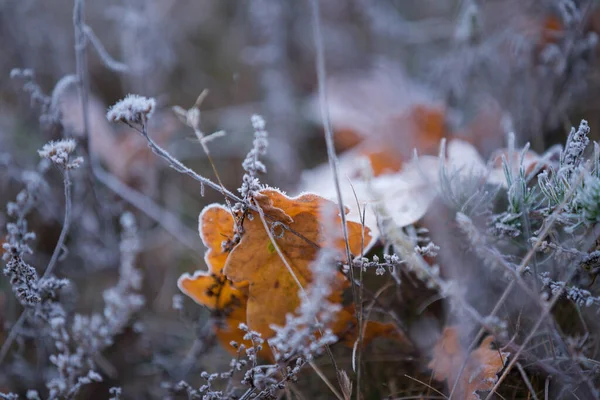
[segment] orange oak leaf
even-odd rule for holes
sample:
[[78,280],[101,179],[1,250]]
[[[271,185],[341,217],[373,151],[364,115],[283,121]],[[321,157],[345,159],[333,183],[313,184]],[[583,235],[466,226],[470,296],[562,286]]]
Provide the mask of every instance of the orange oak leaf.
[[[440,140],[450,133],[446,125],[447,111],[445,104],[437,100],[439,96],[428,87],[410,78],[408,74],[396,64],[385,62],[378,62],[363,70],[331,77],[328,81],[329,92],[328,105],[335,143],[340,152],[347,153],[354,149],[354,153],[367,158],[371,163],[374,176],[397,172],[401,169],[403,163],[412,159],[414,147],[421,154],[437,154]],[[316,96],[312,105],[316,122],[319,108]]]
[[242,340],[245,332],[239,329],[240,323],[246,323],[246,310],[247,296],[243,291],[236,288],[225,276],[207,273],[203,271],[199,271],[192,276],[185,274],[180,278],[178,283],[181,290],[199,304],[205,306],[211,310],[211,314],[214,324],[214,330],[217,338],[223,347],[231,352],[236,352],[230,343],[233,341],[248,346],[252,343]]
[[[299,306],[298,286],[283,264],[269,238],[259,217],[256,213],[247,216],[243,224],[244,230],[241,241],[229,253],[222,244],[233,238],[235,231],[235,221],[230,211],[219,205],[212,205],[205,208],[199,217],[199,231],[203,242],[206,246],[205,260],[209,270],[197,272],[193,275],[183,274],[178,281],[179,288],[192,299],[211,310],[216,336],[223,347],[235,353],[230,341],[252,345],[243,339],[244,332],[239,329],[239,324],[244,323],[267,339],[273,335],[269,325],[282,323],[287,313],[293,313]],[[303,286],[309,285],[311,280],[310,264],[314,261],[319,247],[328,239],[323,236],[326,222],[321,214],[323,207],[334,204],[314,194],[307,194],[291,199],[274,189],[265,189],[255,196],[255,202],[263,211],[268,221],[273,224],[276,241]],[[357,324],[354,314],[354,306],[350,305],[341,310],[330,328],[344,344],[352,347],[357,336]],[[370,321],[365,326],[363,345],[377,337],[400,337],[393,325]],[[359,252],[362,244],[362,227],[354,222],[348,222],[350,250],[354,253]],[[329,300],[335,303],[342,303],[342,289],[349,284],[343,274],[339,273]],[[274,357],[265,343],[259,356],[270,360]],[[343,259],[345,245],[343,239],[335,242]],[[280,236],[278,223],[282,223],[291,229]],[[338,215],[329,222],[335,227],[340,227],[340,219]],[[370,240],[368,229],[365,233],[365,244]],[[243,269],[237,275],[235,267]],[[246,275],[249,279],[233,276]],[[229,269],[233,265],[233,272]]]
[[[254,211],[244,222],[244,233],[240,241],[232,250],[225,264],[224,274],[236,284],[248,281],[248,300],[246,317],[249,328],[262,334],[263,338],[270,338],[273,333],[271,325],[284,326],[286,319],[286,314],[295,312],[300,304],[298,283],[290,273],[272,243],[258,214]],[[324,235],[324,231],[332,232],[330,225],[325,229],[321,213],[325,207],[334,203],[314,194],[304,194],[294,198],[290,198],[275,189],[264,189],[255,198],[256,205],[263,209],[267,222],[273,224],[274,238],[303,289],[311,282],[312,276],[310,265],[316,258],[318,250],[328,239]],[[362,226],[355,222],[348,221],[349,244],[352,254],[358,254],[361,250],[363,231]],[[339,303],[341,299],[341,291],[347,285],[347,281],[342,273],[338,273],[332,292],[331,301]],[[344,243],[341,239],[335,242],[341,258],[344,258]],[[341,231],[340,219],[337,215],[334,227]],[[365,231],[365,242],[370,242],[370,233]],[[286,224],[289,229],[284,231],[281,223]]]
[[[434,378],[439,381],[446,381],[451,389],[458,378],[458,383],[455,393],[457,398],[469,400],[476,400],[480,399],[476,391],[488,391],[492,389],[497,380],[497,375],[503,368],[508,359],[510,353],[492,349],[491,345],[494,340],[492,336],[487,336],[482,342],[479,347],[466,356],[460,342],[457,327],[446,327],[433,350],[432,359],[428,366],[434,373]],[[464,362],[465,369],[461,371]]]
[[222,249],[223,241],[233,238],[234,232],[234,220],[230,212],[220,205],[211,205],[204,209],[199,218],[199,232],[204,245],[208,248],[205,254],[205,261],[210,271],[198,271],[192,275],[185,273],[179,278],[178,283],[180,290],[198,303],[210,309],[215,323],[214,327],[216,335],[222,346],[232,352],[236,351],[229,343],[233,341],[250,345],[242,339],[245,333],[239,329],[239,323],[246,323],[247,283],[241,282],[235,285],[223,275],[222,271],[229,254]]
[[[357,155],[367,158],[370,162],[374,177],[400,171],[406,161],[413,158],[413,149],[417,149],[420,154],[435,154],[438,150],[440,141],[447,133],[445,124],[446,110],[441,107],[422,104],[416,104],[403,112],[391,115],[378,124],[374,123],[368,132],[354,134],[358,138],[369,139],[362,142],[358,141],[355,145]],[[352,130],[346,128],[340,131],[347,137]],[[342,139],[346,145],[347,140]]]

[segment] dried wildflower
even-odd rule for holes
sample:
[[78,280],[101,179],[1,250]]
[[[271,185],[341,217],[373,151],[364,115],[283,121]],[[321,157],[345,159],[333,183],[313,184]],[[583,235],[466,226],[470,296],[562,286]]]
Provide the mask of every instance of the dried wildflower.
[[8,234],[3,245],[3,258],[6,263],[3,273],[9,278],[13,292],[22,305],[33,307],[41,301],[38,286],[38,275],[36,269],[24,260],[24,256],[33,252],[27,243],[35,238],[35,234],[28,231],[28,227],[26,216],[33,206],[34,198],[33,194],[27,190],[23,190],[17,196],[16,202],[7,204],[8,215],[16,217],[16,221],[12,223],[8,223],[6,227]]
[[71,154],[75,151],[76,143],[74,139],[64,139],[57,141],[52,141],[44,145],[42,149],[37,151],[41,158],[49,160],[57,166],[61,168],[70,169],[74,169],[79,167],[83,161],[83,158],[77,157],[71,160]]
[[132,94],[128,94],[125,98],[119,101],[109,109],[106,115],[107,119],[112,122],[120,122],[128,124],[142,124],[149,120],[153,113],[156,107],[156,103],[155,99]]

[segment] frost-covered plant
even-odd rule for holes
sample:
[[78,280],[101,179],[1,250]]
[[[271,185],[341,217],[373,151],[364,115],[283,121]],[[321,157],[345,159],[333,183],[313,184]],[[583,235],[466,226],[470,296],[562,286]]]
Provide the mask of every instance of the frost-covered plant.
[[10,75],[11,79],[18,79],[23,81],[23,91],[29,94],[32,107],[38,107],[40,111],[40,123],[43,128],[48,128],[52,125],[60,125],[62,117],[60,107],[60,102],[61,98],[70,87],[77,83],[77,77],[73,75],[66,75],[57,82],[49,96],[44,93],[35,79],[35,74],[33,70],[29,69],[20,69],[16,68],[11,70]]
[[564,296],[575,303],[578,307],[592,307],[590,306],[600,307],[600,296],[595,296],[589,291],[572,285],[568,285],[564,282],[559,281],[555,281],[549,278],[549,273],[542,273],[541,280],[544,288],[549,289],[552,294],[562,293],[564,289]]
[[58,141],[45,144],[42,149],[38,151],[39,157],[50,160],[54,165],[61,169],[74,169],[79,167],[84,162],[82,157],[71,158],[71,154],[75,151],[76,143],[74,139],[63,139]]
[[132,94],[128,94],[127,96],[113,105],[107,112],[106,116],[109,121],[116,122],[120,122],[128,124],[144,124],[150,119],[156,108],[156,101],[152,98],[148,98],[143,96]]
[[115,335],[119,334],[145,302],[137,292],[141,286],[141,275],[134,266],[135,257],[139,248],[134,217],[128,213],[121,218],[123,233],[121,245],[121,263],[119,284],[105,292],[106,307],[102,315],[86,317],[80,315],[70,316],[61,302],[61,293],[73,284],[67,279],[60,279],[53,276],[52,271],[59,259],[59,254],[63,249],[70,222],[70,186],[69,171],[79,166],[83,159],[71,156],[75,149],[74,140],[67,139],[47,144],[39,153],[43,159],[47,159],[64,174],[66,201],[65,221],[55,250],[42,276],[25,259],[34,253],[28,242],[36,237],[29,232],[26,217],[37,205],[37,190],[41,185],[41,177],[33,172],[28,175],[27,186],[18,194],[15,202],[7,204],[8,214],[16,220],[7,224],[8,235],[3,245],[5,266],[4,274],[8,276],[15,295],[24,308],[23,314],[4,343],[2,349],[2,360],[25,321],[39,330],[39,334],[51,338],[54,351],[48,359],[56,368],[56,373],[52,374],[47,382],[49,399],[74,397],[85,385],[103,380],[95,370],[94,357],[112,343]]
[[12,289],[20,303],[24,306],[33,307],[41,301],[37,285],[38,281],[38,275],[36,269],[27,263],[24,259],[25,256],[31,254],[33,249],[27,243],[35,238],[35,234],[29,231],[26,218],[34,204],[34,192],[30,190],[23,190],[18,194],[16,202],[7,204],[7,214],[12,217],[16,218],[15,222],[7,224],[6,228],[8,233],[3,248],[3,258],[5,265],[3,272],[5,276],[9,278]]
[[590,174],[587,174],[584,180],[582,190],[579,192],[576,200],[581,208],[581,217],[582,221],[586,226],[590,226],[600,222],[600,179],[597,177]]
[[504,255],[494,246],[492,241],[485,232],[480,231],[475,225],[472,219],[461,213],[457,213],[456,220],[459,227],[469,241],[470,246],[469,247],[476,255],[484,261],[485,265],[498,270],[502,270],[508,274],[514,270],[516,270],[516,265],[508,261]]
[[[526,144],[520,152],[517,165],[513,165],[503,154],[502,159],[502,165],[504,174],[508,188],[506,195],[507,205],[505,211],[494,216],[490,228],[497,237],[515,237],[519,236],[524,228],[522,224],[523,216],[528,214],[530,210],[539,209],[539,193],[537,189],[530,186],[530,177],[526,175],[524,163],[525,156],[529,150],[529,144]],[[514,134],[509,137],[509,159],[513,160],[512,153],[515,153],[514,142]]]
[[563,206],[567,213],[573,212],[575,207],[575,202],[568,201],[567,195],[573,195],[576,186],[580,186],[582,178],[584,163],[583,155],[585,150],[589,143],[588,135],[590,130],[587,121],[582,120],[578,129],[572,128],[568,137],[565,148],[560,155],[560,161],[557,169],[551,167],[538,175],[538,185],[545,199],[545,204],[548,208],[547,213],[559,206]]
[[139,246],[135,219],[132,214],[127,212],[122,215],[120,221],[123,230],[120,244],[121,260],[119,270],[119,280],[115,286],[106,290],[103,295],[105,303],[103,312],[88,316],[76,314],[73,321],[72,333],[77,343],[89,354],[96,354],[112,344],[115,336],[119,335],[145,303],[144,299],[139,293],[142,282],[142,274],[135,266],[135,260],[139,250]]
[[262,188],[262,187],[258,178],[258,174],[266,173],[266,167],[258,157],[265,155],[268,147],[268,134],[265,128],[265,122],[261,115],[252,115],[252,124],[255,131],[254,136],[253,147],[248,153],[242,164],[242,166],[245,172],[242,178],[242,185],[238,190],[245,200],[251,197]]
[[274,350],[276,360],[288,360],[299,357],[308,360],[321,353],[327,345],[337,342],[337,337],[329,330],[324,327],[333,320],[337,312],[341,309],[341,305],[329,303],[328,298],[331,293],[335,278],[338,273],[335,260],[336,252],[330,248],[322,248],[312,266],[313,281],[304,295],[301,296],[301,304],[295,315],[287,314],[286,319],[286,325],[282,327],[274,326],[275,336],[269,340],[269,345]]
[[485,185],[485,177],[478,171],[466,171],[447,165],[446,158],[446,140],[443,138],[440,146],[439,157],[440,161],[438,174],[439,178],[439,193],[441,198],[447,206],[456,211],[469,215],[478,215],[488,212],[493,199],[497,191],[492,187]]

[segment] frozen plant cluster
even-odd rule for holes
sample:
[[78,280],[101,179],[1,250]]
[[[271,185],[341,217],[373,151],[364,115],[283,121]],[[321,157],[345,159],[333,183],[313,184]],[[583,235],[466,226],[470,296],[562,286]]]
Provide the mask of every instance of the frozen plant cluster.
[[156,107],[156,103],[155,99],[133,94],[128,94],[127,96],[113,105],[107,112],[106,117],[109,121],[116,122],[121,122],[127,124],[143,124],[149,120],[154,112]]
[[[121,333],[144,303],[144,299],[137,293],[141,288],[142,276],[134,264],[139,247],[135,220],[131,214],[125,212],[121,219],[122,230],[120,279],[116,286],[105,292],[105,309],[103,315],[84,316],[79,314],[71,315],[62,303],[61,293],[71,289],[71,280],[56,277],[48,273],[52,264],[52,259],[43,276],[39,277],[36,269],[25,260],[34,253],[28,242],[36,238],[34,234],[28,230],[27,217],[35,208],[40,200],[37,191],[42,186],[40,177],[30,171],[27,185],[17,196],[16,201],[8,204],[7,213],[15,220],[6,224],[8,234],[3,245],[4,274],[9,277],[13,292],[24,308],[22,316],[14,326],[2,349],[2,359],[6,355],[11,343],[26,324],[52,340],[53,353],[49,357],[49,362],[55,366],[46,383],[49,399],[72,398],[85,386],[93,382],[100,382],[104,380],[96,370],[95,358],[107,347],[111,345],[115,336]],[[75,141],[65,140],[48,144],[40,153],[41,158],[47,158],[60,168],[71,169],[70,155],[75,149]],[[35,398],[33,391],[30,398]]]
[[[593,296],[590,291],[577,287],[567,285],[565,282],[555,281],[549,278],[549,273],[542,273],[541,279],[544,288],[548,288],[552,294],[562,293],[564,289],[564,296],[568,299],[572,301],[580,307],[592,307],[590,306],[600,307],[600,300],[600,296]],[[600,312],[600,308],[599,308],[598,312]]]
[[67,169],[74,169],[79,167],[84,162],[82,157],[71,158],[71,154],[75,151],[76,143],[74,139],[63,139],[58,141],[46,143],[42,149],[38,151],[39,157],[50,160],[53,164],[60,168]]
[[137,312],[142,308],[145,303],[144,297],[139,294],[143,278],[139,269],[135,267],[135,262],[139,249],[139,241],[135,219],[131,213],[127,212],[120,217],[122,232],[120,244],[120,250],[121,258],[119,270],[119,280],[115,286],[106,290],[103,295],[105,306],[102,314],[93,314],[89,316],[78,314],[74,316],[72,331],[75,339],[88,354],[97,354],[107,347],[113,344],[114,337],[122,333]]

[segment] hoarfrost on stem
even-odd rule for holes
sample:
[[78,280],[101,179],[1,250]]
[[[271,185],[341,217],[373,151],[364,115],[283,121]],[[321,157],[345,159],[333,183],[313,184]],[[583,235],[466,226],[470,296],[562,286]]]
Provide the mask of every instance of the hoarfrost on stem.
[[252,124],[255,131],[253,144],[253,148],[248,153],[242,164],[242,166],[246,172],[243,177],[242,181],[242,185],[238,190],[245,199],[252,196],[256,192],[262,189],[257,175],[260,173],[266,173],[266,166],[259,160],[259,156],[265,155],[268,147],[268,133],[265,129],[265,121],[260,115],[252,115]]

